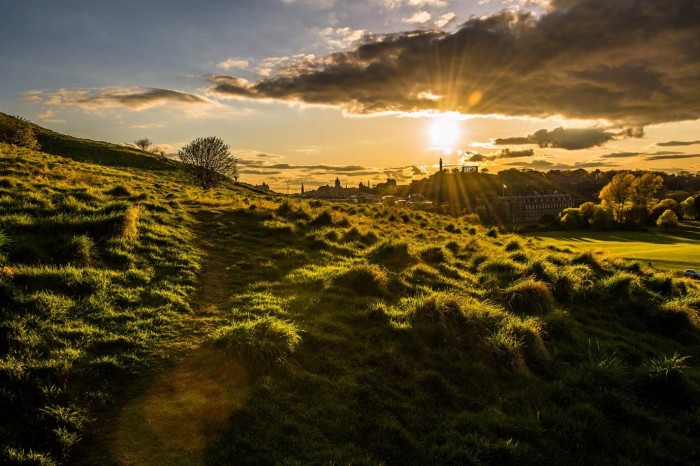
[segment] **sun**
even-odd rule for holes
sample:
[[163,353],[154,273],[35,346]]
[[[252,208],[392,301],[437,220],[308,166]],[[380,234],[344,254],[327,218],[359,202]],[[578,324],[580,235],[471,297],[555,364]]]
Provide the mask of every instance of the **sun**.
[[460,127],[459,120],[456,115],[450,114],[442,114],[434,118],[429,129],[429,134],[432,146],[441,149],[452,149],[456,144],[460,135]]

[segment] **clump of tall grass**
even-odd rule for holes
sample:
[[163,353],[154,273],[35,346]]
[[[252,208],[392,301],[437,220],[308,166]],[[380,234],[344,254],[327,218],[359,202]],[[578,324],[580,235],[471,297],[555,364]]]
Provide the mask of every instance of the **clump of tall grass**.
[[510,252],[519,251],[523,249],[522,245],[518,240],[514,239],[512,240],[511,240],[507,243],[506,244],[504,248],[506,252]]
[[132,196],[132,194],[131,190],[127,187],[123,185],[117,185],[112,188],[108,190],[105,191],[105,194],[117,197],[127,197]]
[[389,283],[389,279],[386,270],[375,264],[359,264],[352,267],[344,273],[340,274],[336,279],[337,283],[348,287],[357,294],[363,296],[390,296]]
[[131,240],[135,239],[138,233],[138,225],[140,213],[140,208],[137,206],[133,206],[127,210],[124,214],[120,233],[121,237],[127,240]]
[[343,227],[348,227],[350,224],[347,217],[338,214],[329,209],[325,209],[317,215],[314,219],[309,222],[309,225],[316,227],[334,226]]
[[686,363],[690,357],[676,353],[671,356],[666,355],[652,359],[642,365],[638,385],[638,391],[645,398],[652,400],[657,403],[673,406],[679,408],[688,408],[693,404],[694,395],[684,373],[689,367]]
[[419,255],[422,261],[432,265],[441,264],[445,263],[449,261],[449,254],[444,248],[437,246],[431,246],[420,251]]
[[417,260],[413,255],[407,242],[399,240],[385,240],[374,247],[370,250],[367,256],[372,263],[378,264],[394,270],[401,270],[417,262]]
[[91,266],[97,257],[97,248],[93,239],[87,235],[79,235],[71,237],[69,244],[69,248],[72,261],[73,262],[78,265],[87,266]]
[[531,315],[543,315],[553,310],[556,303],[549,286],[545,283],[534,279],[524,279],[508,287],[501,292],[501,299],[504,304],[510,311],[518,314]]
[[280,364],[285,363],[298,347],[301,341],[301,336],[296,326],[288,321],[270,316],[259,316],[245,320],[234,322],[230,325],[224,326],[217,329],[211,334],[210,338],[216,345],[221,346],[228,352],[251,362],[260,362],[268,364]]
[[274,212],[279,216],[286,218],[290,220],[301,220],[306,221],[311,218],[310,214],[300,205],[295,205],[288,201],[284,201]]

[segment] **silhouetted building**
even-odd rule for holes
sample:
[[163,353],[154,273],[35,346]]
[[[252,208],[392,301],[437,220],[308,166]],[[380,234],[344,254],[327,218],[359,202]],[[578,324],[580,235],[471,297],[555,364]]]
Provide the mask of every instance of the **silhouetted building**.
[[305,193],[304,186],[303,182],[302,181],[301,188],[301,194],[303,195]]
[[551,216],[558,218],[562,211],[567,208],[576,207],[576,201],[571,195],[564,193],[557,194],[520,196],[507,196],[494,198],[493,200],[502,221],[509,223],[533,223],[538,222],[545,216]]
[[341,184],[339,178],[337,177],[335,181],[335,183],[334,187],[337,189],[341,188]]

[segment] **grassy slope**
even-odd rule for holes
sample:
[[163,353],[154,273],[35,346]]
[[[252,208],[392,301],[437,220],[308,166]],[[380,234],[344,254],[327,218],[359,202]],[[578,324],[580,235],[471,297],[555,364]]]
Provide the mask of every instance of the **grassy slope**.
[[[696,439],[700,433],[698,356],[700,300],[691,282],[600,254],[560,252],[540,246],[536,240],[502,235],[434,214],[323,204],[286,204],[250,191],[223,189],[213,197],[202,197],[174,181],[170,170],[98,166],[0,145],[0,228],[7,239],[0,247],[0,411],[11,414],[0,422],[3,463],[65,462],[151,464],[293,464],[348,463],[373,464],[630,463],[691,463],[700,460]],[[98,413],[98,421],[87,432],[88,419]],[[73,446],[80,436],[85,440],[77,454]],[[120,410],[100,410],[116,401]]]
[[700,226],[697,222],[685,223],[679,228],[666,233],[656,229],[645,232],[623,231],[616,232],[587,230],[583,231],[568,231],[546,232],[537,234],[536,239],[547,245],[581,251],[598,248],[602,248],[620,257],[643,261],[650,261],[657,267],[667,270],[682,270],[688,268],[700,268]]

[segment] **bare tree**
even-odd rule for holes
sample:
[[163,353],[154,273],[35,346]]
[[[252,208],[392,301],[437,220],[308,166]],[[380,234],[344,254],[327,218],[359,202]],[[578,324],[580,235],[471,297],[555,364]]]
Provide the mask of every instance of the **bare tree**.
[[233,178],[237,180],[238,174],[237,159],[230,154],[229,147],[219,137],[196,138],[177,153],[183,165],[185,174],[195,183],[205,190],[215,187],[227,178]]
[[147,151],[152,144],[152,141],[148,138],[143,138],[135,141],[134,142],[135,145],[140,149],[144,151]]

